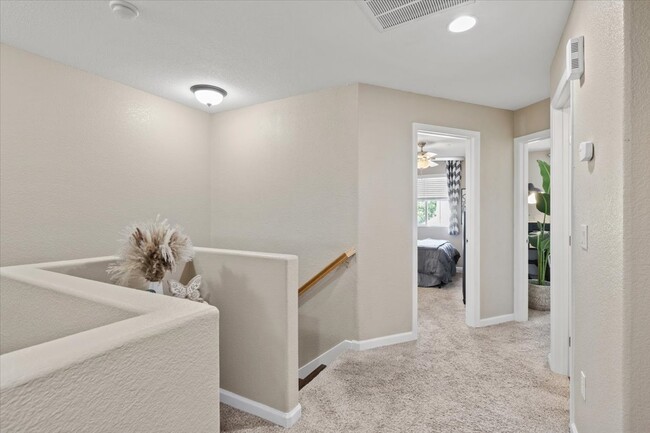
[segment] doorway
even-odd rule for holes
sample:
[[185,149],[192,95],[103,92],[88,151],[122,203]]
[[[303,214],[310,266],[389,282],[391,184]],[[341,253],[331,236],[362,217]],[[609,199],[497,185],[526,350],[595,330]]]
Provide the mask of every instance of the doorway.
[[462,268],[464,276],[466,306],[465,311],[465,321],[468,326],[473,327],[481,326],[480,321],[480,132],[424,124],[414,123],[412,134],[412,183],[413,187],[412,202],[412,219],[413,223],[412,241],[413,263],[413,316],[412,330],[417,333],[418,325],[418,216],[417,210],[418,202],[417,190],[418,180],[417,160],[418,156],[418,136],[427,135],[433,135],[439,137],[448,137],[450,141],[465,142],[465,155],[464,159],[466,176],[465,185],[465,220],[464,250]]
[[529,297],[528,285],[529,279],[540,276],[538,251],[532,248],[529,239],[529,233],[536,231],[538,227],[538,220],[542,222],[544,231],[550,229],[550,222],[542,216],[537,208],[535,192],[541,192],[543,188],[536,161],[540,160],[550,163],[551,142],[550,137],[550,129],[516,138],[514,142],[515,167],[514,186],[514,317],[516,321],[528,321]]
[[550,304],[551,342],[548,360],[550,369],[558,374],[569,375],[571,359],[571,331],[573,327],[571,310],[573,303],[571,285],[572,213],[572,141],[571,88],[567,81],[566,87],[560,86],[558,94],[553,99],[551,106],[551,129],[518,138],[514,140],[515,164],[514,219],[514,314],[517,321],[528,321],[528,242],[527,230],[528,206],[525,198],[528,194],[528,146],[550,138],[550,189],[552,193],[550,197],[550,206],[553,210],[553,223],[550,227],[550,242],[552,250],[549,261],[550,269]]

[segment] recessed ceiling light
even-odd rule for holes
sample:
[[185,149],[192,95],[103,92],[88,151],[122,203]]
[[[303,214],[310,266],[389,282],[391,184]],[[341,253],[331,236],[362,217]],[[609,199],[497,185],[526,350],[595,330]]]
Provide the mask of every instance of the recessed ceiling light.
[[114,13],[121,18],[126,19],[135,19],[139,14],[138,8],[134,5],[128,2],[121,0],[114,0],[109,2],[109,6]]
[[210,85],[200,84],[198,85],[193,85],[190,89],[194,94],[197,100],[201,103],[209,107],[220,104],[228,93],[225,90],[219,87],[214,86]]
[[465,32],[465,31],[469,30],[475,26],[477,19],[471,16],[460,16],[452,21],[449,25],[448,28],[449,31],[455,33]]

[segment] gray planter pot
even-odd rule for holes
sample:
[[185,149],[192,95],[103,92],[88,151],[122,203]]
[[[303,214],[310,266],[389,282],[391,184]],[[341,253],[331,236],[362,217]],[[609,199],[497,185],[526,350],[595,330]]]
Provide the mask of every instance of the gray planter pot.
[[529,280],[528,291],[528,305],[530,309],[542,311],[550,311],[550,285],[540,285],[536,284],[538,280]]

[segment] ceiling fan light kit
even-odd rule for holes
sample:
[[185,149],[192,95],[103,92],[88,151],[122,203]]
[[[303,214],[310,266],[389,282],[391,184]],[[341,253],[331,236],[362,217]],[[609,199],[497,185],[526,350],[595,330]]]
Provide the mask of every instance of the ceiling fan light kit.
[[423,169],[438,166],[438,164],[433,160],[436,156],[436,154],[431,152],[425,152],[424,150],[425,142],[419,142],[418,145],[420,149],[417,155],[417,169]]

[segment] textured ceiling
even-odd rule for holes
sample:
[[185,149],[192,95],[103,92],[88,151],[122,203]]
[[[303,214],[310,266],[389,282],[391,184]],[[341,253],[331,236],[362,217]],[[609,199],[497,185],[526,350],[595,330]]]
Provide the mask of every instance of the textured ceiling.
[[[382,33],[377,30],[355,2],[339,1],[132,1],[142,12],[136,20],[123,20],[113,15],[107,1],[4,1],[0,2],[0,37],[2,42],[196,108],[205,108],[193,99],[188,87],[199,82],[224,87],[230,93],[224,103],[210,111],[226,110],[334,86],[360,82],[507,109],[518,109],[549,96],[549,67],[571,7],[570,1],[483,1],[419,20]],[[478,18],[477,26],[467,33],[453,34],[446,30],[448,23],[459,14],[471,14]]]

